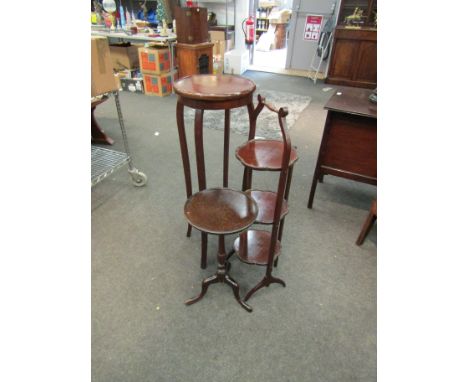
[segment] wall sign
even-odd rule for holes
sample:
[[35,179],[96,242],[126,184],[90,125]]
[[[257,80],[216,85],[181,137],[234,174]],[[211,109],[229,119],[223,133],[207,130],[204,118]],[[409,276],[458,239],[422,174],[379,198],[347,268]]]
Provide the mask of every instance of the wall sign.
[[307,15],[305,20],[304,39],[306,41],[317,41],[319,40],[320,32],[323,20],[323,16],[321,15]]

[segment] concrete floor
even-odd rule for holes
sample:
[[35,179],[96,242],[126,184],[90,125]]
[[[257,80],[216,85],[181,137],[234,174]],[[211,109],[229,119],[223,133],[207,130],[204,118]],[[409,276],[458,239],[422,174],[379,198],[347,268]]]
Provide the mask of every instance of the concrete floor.
[[258,66],[274,68],[280,69],[284,69],[286,65],[287,51],[287,47],[282,49],[278,49],[265,52],[256,50],[254,56],[254,65]]
[[[249,302],[254,310],[250,315],[236,303],[229,288],[219,284],[211,286],[203,301],[188,307],[182,302],[198,293],[202,279],[215,271],[216,239],[210,236],[208,251],[208,269],[200,270],[200,236],[196,231],[191,239],[185,237],[186,225],[182,207],[186,198],[175,117],[176,96],[162,98],[121,92],[121,100],[131,152],[136,166],[149,177],[146,187],[134,187],[124,167],[92,189],[92,378],[94,382],[193,381],[358,381],[376,381],[376,225],[360,248],[354,244],[376,191],[375,187],[329,176],[318,186],[313,211],[306,207],[313,172],[319,148],[325,117],[323,106],[332,93],[321,90],[329,86],[319,83],[315,85],[308,79],[247,71],[246,76],[254,80],[260,88],[278,90],[311,96],[313,101],[302,113],[290,132],[300,158],[295,167],[290,196],[290,212],[286,220],[279,267],[274,272],[288,284],[286,288],[274,285],[255,294]],[[222,132],[204,129],[208,187],[220,185],[222,177]],[[112,99],[97,108],[96,116],[105,131],[115,139],[114,148],[122,150],[123,146]],[[240,283],[242,295],[262,278],[264,268],[244,265],[233,257],[231,275]],[[233,149],[244,142],[246,137],[232,134],[231,141],[230,187],[241,188],[242,168],[234,158]],[[276,188],[275,176],[270,173],[254,174],[254,187]],[[194,171],[193,136],[189,133],[193,183],[197,185]],[[226,243],[229,248],[235,237],[228,237]]]

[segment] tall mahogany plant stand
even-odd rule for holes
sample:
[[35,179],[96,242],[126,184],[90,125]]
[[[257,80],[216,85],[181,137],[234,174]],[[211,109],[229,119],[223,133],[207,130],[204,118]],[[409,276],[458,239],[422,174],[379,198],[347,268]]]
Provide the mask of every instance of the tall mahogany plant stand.
[[[217,274],[203,281],[201,294],[197,298],[187,301],[188,305],[200,300],[204,295],[208,286],[215,282],[226,282],[233,287],[234,293],[237,300],[245,309],[251,311],[250,307],[240,301],[238,297],[238,288],[233,283],[226,270],[224,240],[224,234],[239,232],[246,229],[255,221],[258,211],[255,201],[243,192],[228,190],[230,121],[230,110],[235,108],[246,107],[249,114],[250,130],[255,131],[255,122],[253,100],[253,93],[256,87],[249,79],[233,75],[194,75],[181,79],[174,84],[174,91],[178,95],[177,110],[177,121],[182,160],[184,171],[187,200],[185,208],[185,214],[189,223],[187,236],[191,235],[192,226],[202,231],[202,245],[201,268],[206,268],[208,234],[218,235],[218,269]],[[207,189],[204,154],[203,133],[203,115],[205,110],[224,110],[224,136],[222,189]],[[184,119],[184,106],[195,108],[195,122],[194,133],[199,193],[192,195],[191,173]],[[215,216],[216,222],[212,224],[208,223]]]

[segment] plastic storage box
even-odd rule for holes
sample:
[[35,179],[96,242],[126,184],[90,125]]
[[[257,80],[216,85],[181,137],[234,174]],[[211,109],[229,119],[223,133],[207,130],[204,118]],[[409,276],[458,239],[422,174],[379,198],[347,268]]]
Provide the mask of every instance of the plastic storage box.
[[241,50],[238,49],[225,52],[224,57],[224,74],[236,74],[240,75],[244,73],[247,69],[249,64],[249,50]]

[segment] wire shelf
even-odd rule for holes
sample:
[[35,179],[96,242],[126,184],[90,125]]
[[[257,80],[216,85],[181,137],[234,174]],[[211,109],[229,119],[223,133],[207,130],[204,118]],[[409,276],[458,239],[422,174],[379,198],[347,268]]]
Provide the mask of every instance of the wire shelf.
[[91,145],[91,185],[94,186],[95,185],[111,174],[116,170],[121,167],[129,161],[130,157],[125,153],[113,150],[103,148]]

